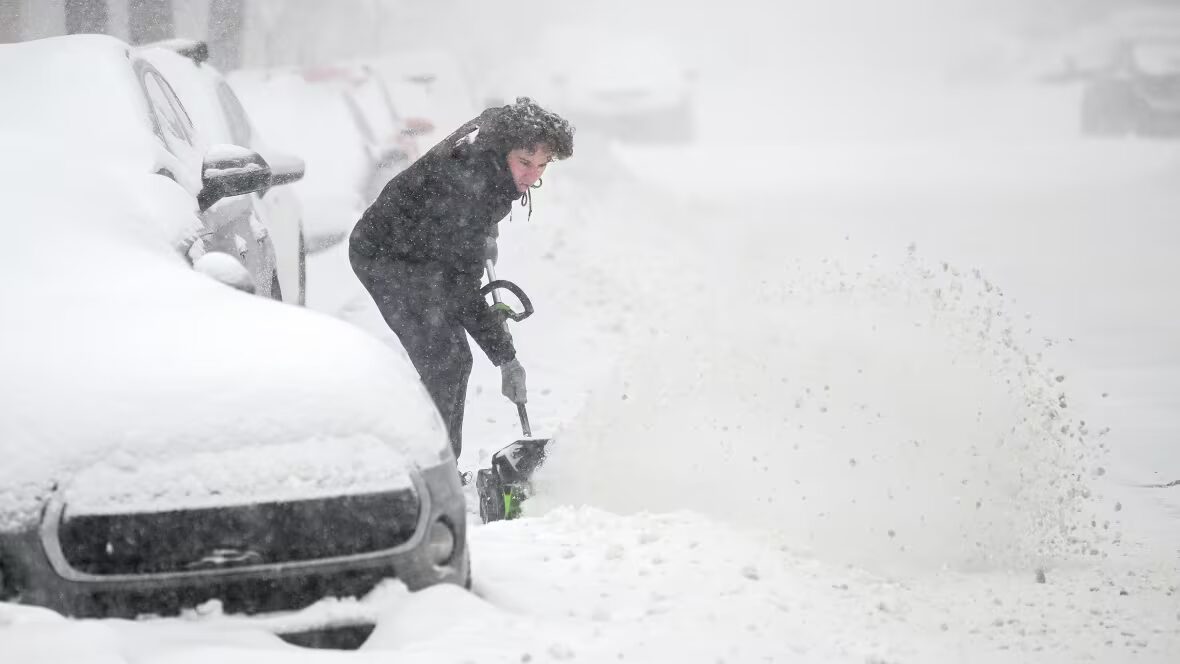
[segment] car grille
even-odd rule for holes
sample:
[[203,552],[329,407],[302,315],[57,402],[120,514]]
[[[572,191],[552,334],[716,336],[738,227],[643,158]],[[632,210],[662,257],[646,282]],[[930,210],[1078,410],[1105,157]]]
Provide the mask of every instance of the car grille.
[[396,547],[413,536],[419,513],[419,500],[413,489],[318,499],[150,513],[75,516],[64,519],[57,530],[63,556],[76,571],[98,575],[168,573],[314,560],[373,552]]
[[363,597],[383,580],[396,576],[396,569],[384,566],[371,570],[335,570],[328,574],[311,574],[286,578],[271,576],[223,581],[204,581],[175,588],[154,588],[150,590],[136,591],[125,588],[93,590],[81,603],[71,607],[71,615],[90,617],[121,617],[131,619],[144,615],[173,616],[213,600],[219,601],[225,614],[251,614],[299,610],[328,597]]

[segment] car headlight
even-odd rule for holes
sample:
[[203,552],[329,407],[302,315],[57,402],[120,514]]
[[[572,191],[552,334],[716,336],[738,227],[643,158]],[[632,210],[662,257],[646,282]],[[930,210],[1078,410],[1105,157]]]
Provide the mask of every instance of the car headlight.
[[444,519],[439,519],[432,524],[428,533],[426,546],[431,561],[437,566],[444,566],[449,562],[454,553],[456,540],[450,525]]

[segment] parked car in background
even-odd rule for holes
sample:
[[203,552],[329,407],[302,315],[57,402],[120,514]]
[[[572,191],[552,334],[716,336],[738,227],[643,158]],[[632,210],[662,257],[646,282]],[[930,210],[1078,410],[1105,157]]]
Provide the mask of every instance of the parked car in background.
[[446,137],[449,133],[479,114],[485,108],[477,103],[476,90],[471,79],[471,74],[456,57],[444,51],[421,50],[397,52],[369,60],[367,64],[388,90],[397,112],[411,123],[416,123],[418,130],[416,137],[419,151],[425,152]]
[[408,116],[399,111],[399,104],[386,83],[369,61],[355,61],[346,63],[303,69],[303,78],[311,84],[338,89],[346,102],[366,143],[366,149],[377,166],[363,196],[367,203],[375,199],[387,182],[419,157],[423,151],[418,137],[434,130],[434,124],[425,118]]
[[1120,136],[1132,134],[1147,136],[1180,136],[1180,36],[1172,38],[1147,37],[1120,41],[1114,45],[1106,62],[1099,68],[1082,74],[1085,78],[1080,115],[1083,134],[1099,136]]
[[296,150],[308,161],[307,177],[295,186],[304,205],[309,250],[316,251],[344,240],[367,205],[374,200],[389,179],[408,166],[421,153],[415,136],[433,128],[429,123],[397,115],[388,90],[365,65],[355,63],[318,67],[234,72],[229,79],[253,117],[257,117],[275,139]]
[[366,205],[365,194],[374,175],[376,166],[354,114],[339,91],[309,86],[297,69],[277,70],[237,70],[226,75],[231,85],[252,117],[269,132],[270,138],[297,152],[307,162],[306,176],[293,186],[299,196],[304,212],[304,227],[308,250],[314,252],[337,243],[346,236]]
[[[117,40],[87,35],[22,45],[5,46],[6,51],[15,55],[8,60],[32,69],[18,72],[18,65],[8,63],[4,80],[3,129],[60,143],[65,138],[82,154],[99,154],[106,151],[112,160],[129,160],[143,173],[164,176],[189,198],[201,222],[178,248],[192,262],[211,252],[231,256],[245,268],[252,291],[278,300],[282,295],[277,272],[273,239],[251,194],[298,178],[301,170],[283,170],[283,164],[270,164],[248,147],[216,142],[197,130],[164,74],[136,50]],[[88,80],[77,73],[95,70]]]
[[250,213],[268,235],[274,248],[276,274],[281,300],[302,305],[306,300],[306,243],[303,230],[301,203],[293,189],[286,185],[303,178],[305,164],[301,158],[275,149],[266,142],[222,74],[208,63],[208,47],[204,42],[176,39],[137,49],[137,54],[161,71],[171,85],[197,128],[210,142],[232,144],[248,148],[260,154],[279,176],[264,190],[250,194]]
[[[469,583],[464,499],[444,426],[410,362],[361,330],[329,316],[242,293],[218,281],[251,291],[256,278],[239,259],[238,247],[203,238],[251,231],[218,205],[274,185],[271,166],[246,146],[207,145],[162,73],[137,50],[112,37],[85,35],[0,46],[0,76],[7,96],[0,106],[0,153],[19,157],[0,160],[0,219],[6,229],[0,259],[11,278],[0,281],[0,301],[7,312],[0,336],[0,543],[0,600],[44,606],[69,616],[132,618],[192,611],[252,615],[296,611],[326,597],[362,596],[387,579],[398,579],[412,590],[439,583]],[[371,623],[347,618],[339,631],[319,631],[312,624],[285,638],[313,645],[322,634],[365,634]]]
[[[539,43],[524,60],[499,62],[482,74],[484,106],[493,106],[511,102],[516,96],[528,96],[569,118],[578,128],[633,142],[685,142],[695,137],[695,68],[687,62],[686,55],[671,43],[650,34],[629,32],[616,26],[557,26],[546,28]],[[536,58],[531,53],[543,53],[544,57]],[[609,36],[609,44],[603,43],[605,36]]]

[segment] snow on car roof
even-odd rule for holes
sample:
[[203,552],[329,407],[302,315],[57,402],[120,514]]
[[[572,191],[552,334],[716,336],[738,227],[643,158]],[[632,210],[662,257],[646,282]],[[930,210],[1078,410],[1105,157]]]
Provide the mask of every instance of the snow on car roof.
[[0,127],[22,133],[46,136],[60,142],[117,148],[119,152],[149,160],[155,149],[150,116],[140,87],[128,62],[127,45],[115,38],[98,35],[73,35],[0,46],[0,80],[4,80],[4,103],[0,104]]
[[[29,525],[37,518],[39,506],[54,486],[67,487],[73,474],[101,463],[125,470],[165,460],[255,447],[274,451],[248,457],[259,469],[284,463],[284,446],[316,443],[328,470],[355,468],[330,462],[333,456],[380,442],[415,465],[434,465],[450,453],[442,423],[409,362],[363,331],[330,317],[236,291],[190,269],[174,247],[175,238],[196,225],[191,197],[166,178],[74,159],[58,159],[51,144],[35,151],[16,145],[22,160],[0,163],[0,178],[10,185],[0,204],[0,217],[9,220],[0,258],[11,278],[0,281],[0,303],[7,312],[0,336],[0,393],[5,394],[0,430],[0,530]],[[118,499],[133,504],[170,491],[143,478]],[[387,467],[388,481],[402,484],[404,468]],[[242,478],[242,455],[227,461]],[[205,469],[195,487],[218,475]],[[165,481],[176,476],[161,472],[147,474]],[[391,459],[374,457],[378,471]],[[331,477],[306,480],[321,487]]]

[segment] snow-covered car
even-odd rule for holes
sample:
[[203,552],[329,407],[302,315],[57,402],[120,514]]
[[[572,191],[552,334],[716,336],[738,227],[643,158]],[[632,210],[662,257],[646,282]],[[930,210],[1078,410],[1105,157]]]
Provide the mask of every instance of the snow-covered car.
[[319,67],[233,72],[228,78],[251,113],[275,140],[298,151],[308,161],[307,177],[295,186],[304,204],[309,250],[316,251],[344,240],[367,205],[376,198],[387,181],[410,164],[420,154],[414,135],[431,127],[393,115],[388,94],[376,77],[359,65],[336,65]]
[[428,150],[444,138],[452,131],[477,115],[483,109],[476,104],[470,73],[454,55],[441,50],[417,50],[393,53],[369,60],[367,64],[384,84],[399,114],[417,125],[417,144],[421,152]]
[[678,142],[691,140],[695,134],[695,69],[686,63],[685,56],[671,43],[652,35],[631,33],[617,27],[559,26],[546,29],[540,44],[529,52],[544,53],[543,57],[521,62],[511,62],[486,75],[484,102],[490,106],[509,102],[517,96],[528,96],[566,116],[579,128],[634,142]]
[[[248,270],[251,291],[277,299],[283,298],[276,267],[274,242],[253,196],[245,196],[298,177],[298,171],[283,171],[283,164],[269,164],[257,153],[247,147],[215,142],[196,128],[166,77],[141,55],[118,40],[79,35],[5,46],[4,104],[0,105],[4,130],[57,140],[67,136],[80,151],[96,155],[109,150],[112,161],[124,154],[133,154],[143,172],[164,175],[190,196],[202,222],[187,240],[183,252],[194,262],[206,253],[215,252],[234,257]],[[253,177],[234,177],[230,170],[253,173]]]
[[369,62],[360,61],[326,67],[305,69],[304,78],[314,84],[338,87],[350,109],[366,142],[367,149],[376,167],[364,195],[366,201],[374,200],[390,179],[420,157],[423,150],[417,137],[434,130],[433,123],[423,118],[406,116],[399,111],[398,104],[383,79],[377,75]]
[[282,299],[288,303],[306,304],[306,245],[302,222],[302,207],[294,190],[286,185],[303,178],[305,167],[302,159],[276,149],[264,139],[222,74],[208,63],[209,51],[205,42],[189,40],[170,40],[138,49],[136,53],[157,68],[173,88],[198,131],[211,142],[238,145],[259,153],[277,175],[267,189],[249,194],[252,215],[262,223],[274,248],[276,274]]
[[190,610],[252,615],[299,610],[327,596],[360,596],[390,577],[416,589],[439,583],[469,582],[464,499],[444,426],[409,362],[355,326],[321,314],[242,293],[207,276],[234,283],[246,271],[234,256],[210,250],[191,267],[178,247],[204,226],[199,211],[221,195],[258,190],[269,185],[270,169],[238,146],[212,149],[201,171],[191,172],[188,159],[202,163],[177,101],[159,72],[123,42],[104,36],[74,36],[0,46],[0,82],[7,94],[0,108],[0,153],[16,157],[0,160],[0,219],[6,234],[0,249],[0,304],[7,313],[0,334],[0,557],[0,600],[40,605],[71,616],[171,615]]
[[1180,37],[1167,38],[1142,38],[1118,42],[1105,66],[1087,74],[1081,102],[1081,129],[1087,135],[1116,136],[1131,134],[1151,136],[1180,136]]

